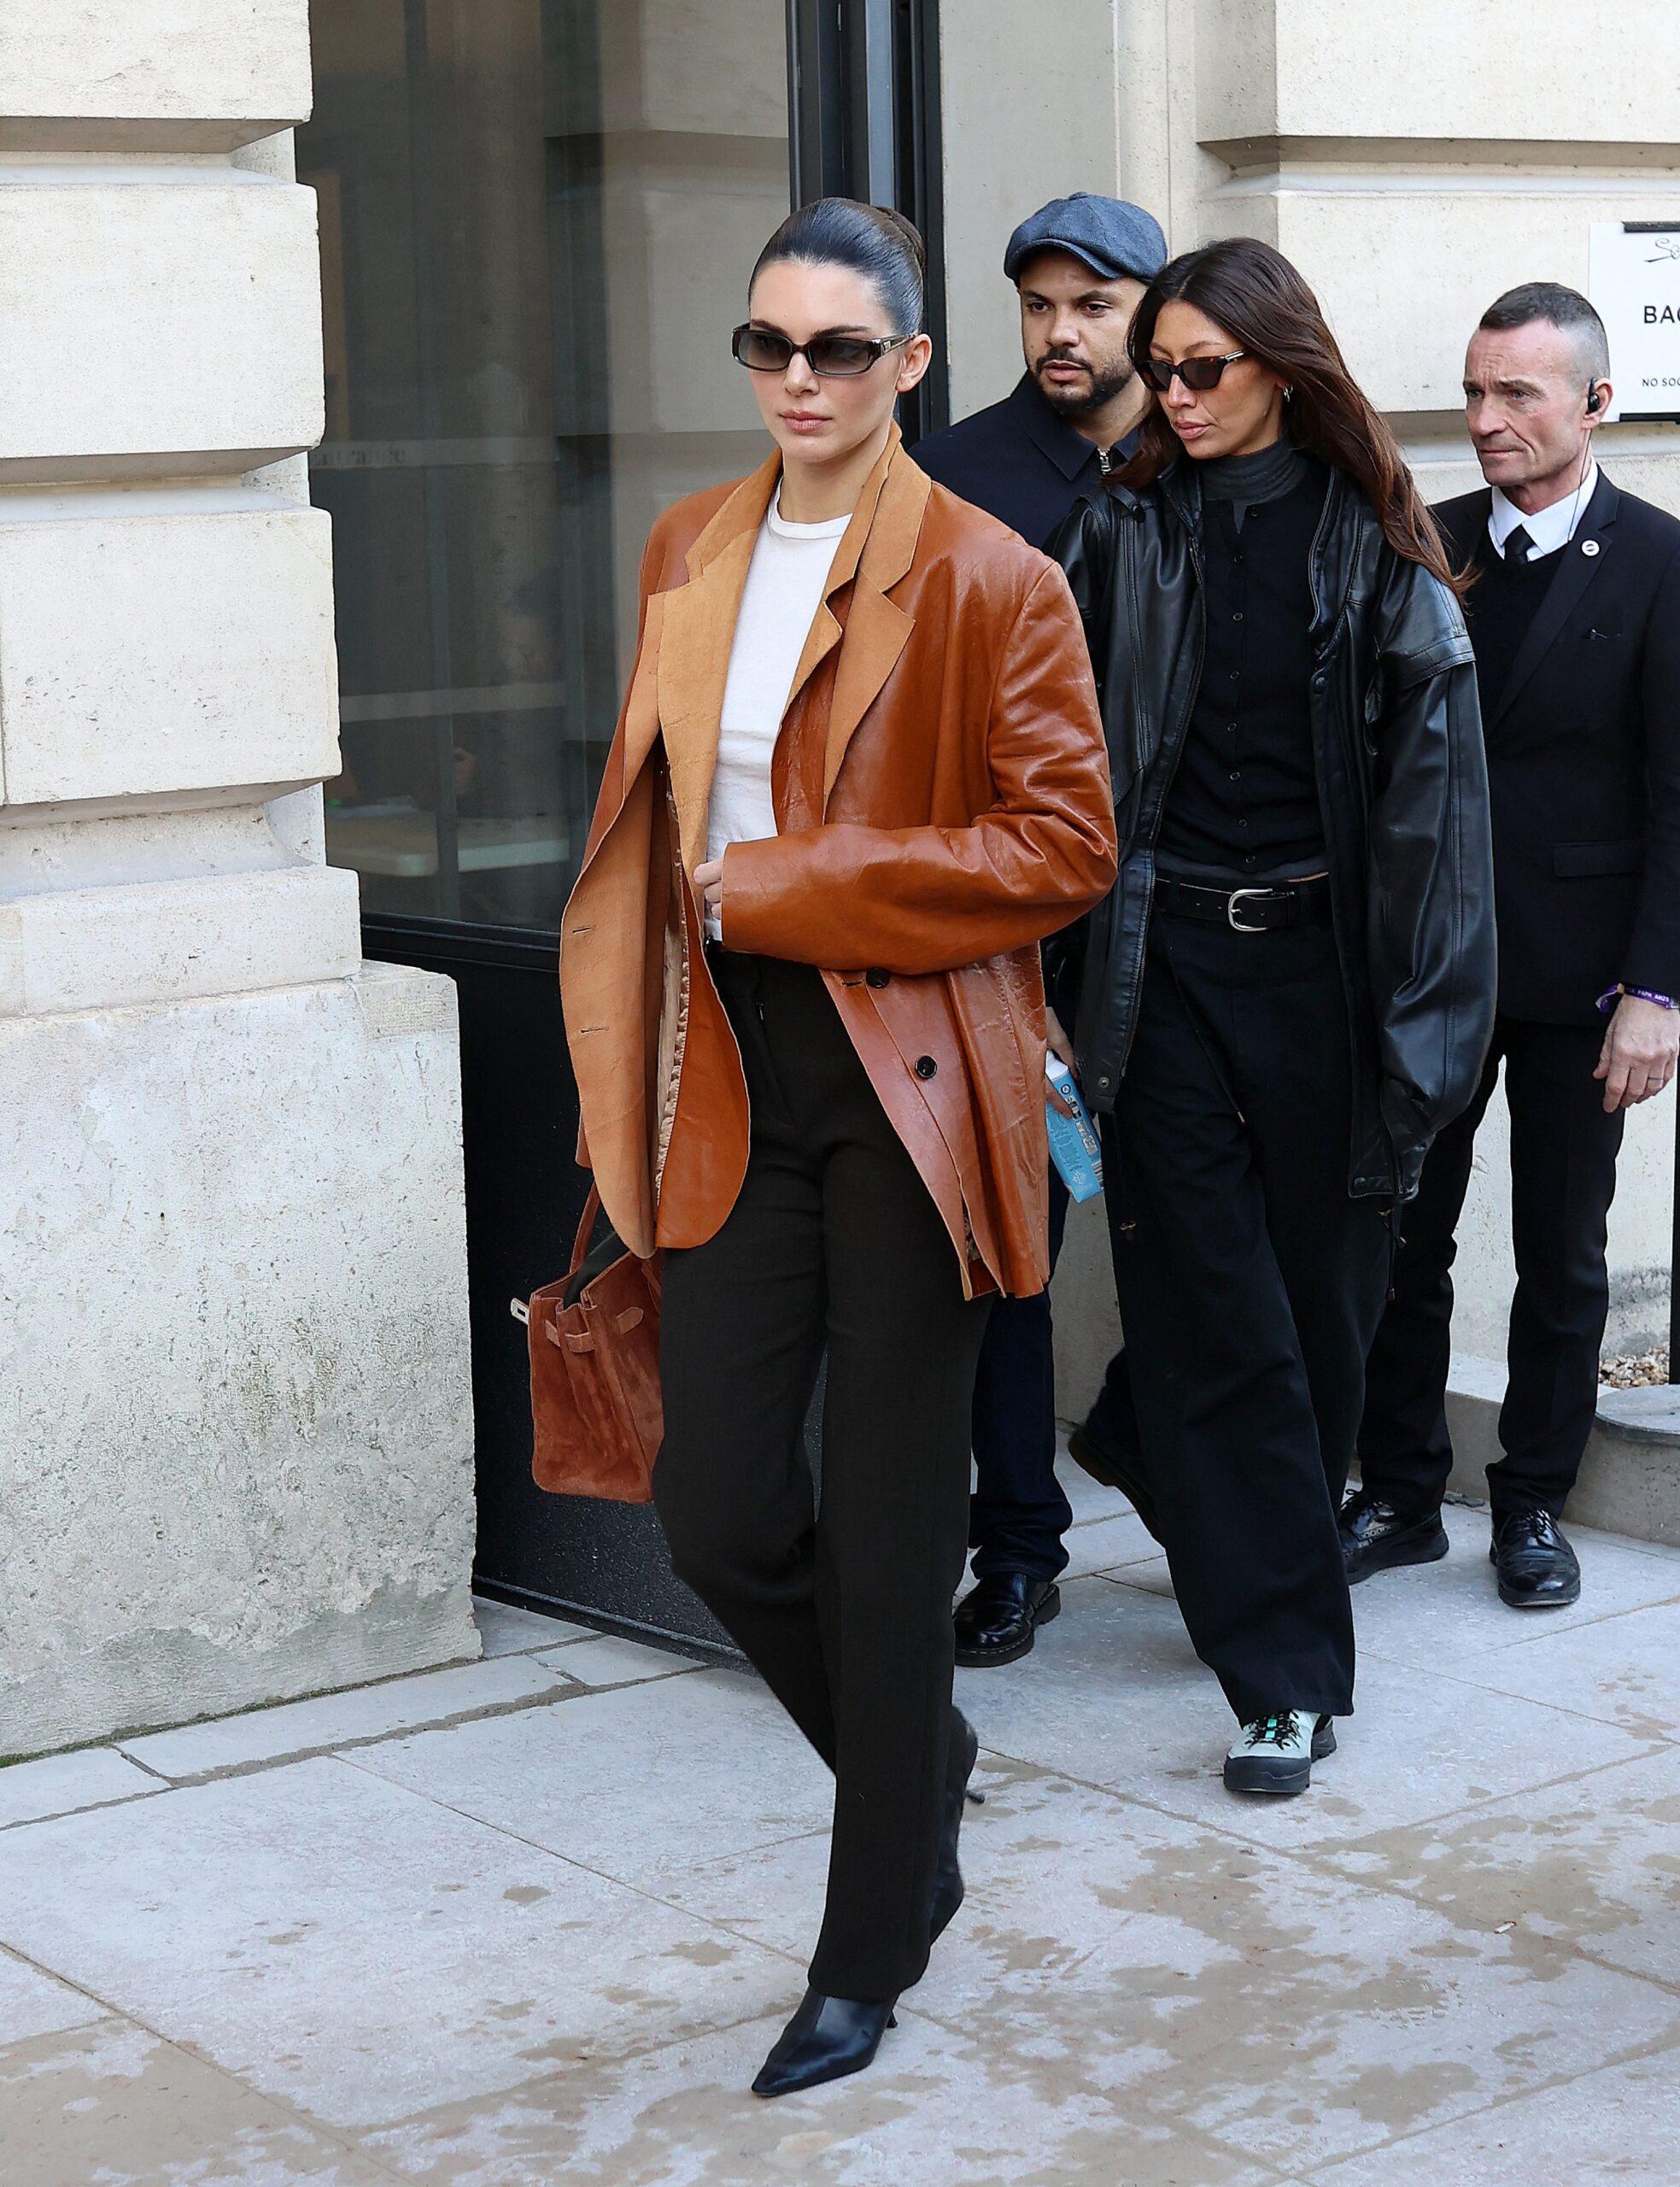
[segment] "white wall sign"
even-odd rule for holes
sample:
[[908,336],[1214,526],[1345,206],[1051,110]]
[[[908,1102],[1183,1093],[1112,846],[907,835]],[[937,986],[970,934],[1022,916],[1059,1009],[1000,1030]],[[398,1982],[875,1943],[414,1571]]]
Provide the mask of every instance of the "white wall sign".
[[1680,420],[1680,223],[1614,222],[1594,224],[1590,233],[1589,284],[1591,300],[1606,324],[1609,343],[1614,399],[1608,418]]

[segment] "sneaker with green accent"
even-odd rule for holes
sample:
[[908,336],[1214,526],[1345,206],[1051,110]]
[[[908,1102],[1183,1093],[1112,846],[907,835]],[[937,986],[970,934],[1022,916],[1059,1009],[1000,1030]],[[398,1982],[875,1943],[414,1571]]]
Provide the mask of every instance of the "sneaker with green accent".
[[1224,1781],[1227,1789],[1238,1792],[1292,1796],[1305,1791],[1310,1785],[1312,1763],[1333,1752],[1337,1745],[1332,1717],[1310,1711],[1286,1710],[1267,1714],[1245,1725],[1224,1761]]

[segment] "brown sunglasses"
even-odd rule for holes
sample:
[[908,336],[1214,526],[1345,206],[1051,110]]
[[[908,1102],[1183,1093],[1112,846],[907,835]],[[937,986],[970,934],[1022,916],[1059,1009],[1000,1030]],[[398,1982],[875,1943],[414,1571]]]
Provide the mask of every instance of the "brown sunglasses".
[[755,372],[785,372],[795,355],[803,355],[812,373],[819,377],[858,377],[869,372],[880,359],[915,338],[913,335],[891,338],[871,338],[838,333],[819,333],[805,343],[795,343],[785,334],[747,323],[735,328],[731,339],[732,354],[739,363]]
[[1152,358],[1142,361],[1138,369],[1147,384],[1159,393],[1168,392],[1175,376],[1180,378],[1187,390],[1195,392],[1206,392],[1219,385],[1226,367],[1250,354],[1240,350],[1216,356],[1187,358],[1176,363]]

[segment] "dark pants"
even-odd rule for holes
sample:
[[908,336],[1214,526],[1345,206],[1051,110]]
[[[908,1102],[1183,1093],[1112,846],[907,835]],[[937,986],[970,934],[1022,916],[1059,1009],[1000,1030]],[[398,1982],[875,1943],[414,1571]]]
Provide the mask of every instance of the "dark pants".
[[1100,1452],[1131,1460],[1135,1467],[1142,1468],[1142,1445],[1132,1386],[1130,1362],[1123,1343],[1109,1358],[1101,1387],[1084,1418],[1084,1430]]
[[[874,2001],[894,1996],[923,1973],[953,1719],[951,1598],[963,1567],[973,1381],[987,1302],[964,1300],[954,1244],[866,1076],[817,972],[799,965],[713,952],[719,987],[742,1048],[753,1122],[747,1175],[732,1213],[706,1245],[665,1255],[660,1356],[667,1428],[653,1488],[676,1570],[722,1621],[837,1778],[827,1907],[810,1979],[827,1994]],[[824,1346],[828,1351],[820,1509],[803,1449],[802,1428]]]
[[[975,1578],[1003,1571],[1022,1571],[1035,1580],[1056,1580],[1068,1561],[1064,1539],[1072,1522],[1072,1509],[1056,1475],[1057,1420],[1051,1301],[1049,1289],[1038,1295],[994,1299],[976,1374],[972,1436],[975,1484],[970,1506],[969,1536]],[[1086,1417],[1086,1430],[1103,1451],[1136,1457],[1141,1447],[1124,1346],[1110,1357],[1102,1386]],[[1052,1166],[1050,1181],[1050,1255],[1052,1274],[1060,1257],[1069,1203],[1067,1188]]]
[[1349,1196],[1351,1091],[1348,1019],[1332,935],[1320,927],[1253,936],[1160,917],[1151,928],[1136,1038],[1105,1138],[1117,1287],[1144,1452],[1180,1609],[1197,1651],[1213,1669],[1239,1720],[1291,1707],[1345,1715],[1352,1709],[1355,1636],[1335,1515],[1361,1413],[1364,1357],[1383,1307],[1391,1249],[1384,1210]]
[[1498,1424],[1503,1457],[1487,1472],[1494,1516],[1525,1506],[1560,1515],[1573,1484],[1596,1412],[1599,1361],[1608,1304],[1605,1239],[1624,1117],[1602,1111],[1602,1083],[1592,1076],[1604,1036],[1601,1026],[1565,1027],[1499,1017],[1484,1075],[1469,1111],[1440,1134],[1425,1160],[1418,1196],[1405,1211],[1396,1289],[1371,1351],[1359,1451],[1363,1483],[1406,1514],[1420,1516],[1440,1505],[1453,1463],[1443,1403],[1449,1369],[1455,1236],[1472,1173],[1473,1142],[1503,1061],[1510,1123],[1513,1244],[1518,1276],[1508,1332],[1508,1387]]
[[[1072,1510],[1054,1471],[1057,1446],[1052,1319],[1049,1289],[1032,1296],[995,1299],[976,1369],[972,1427],[975,1486],[970,1506],[969,1538],[976,1578],[1002,1571],[1023,1571],[1036,1580],[1054,1580],[1068,1562],[1062,1539],[1072,1522]],[[1050,1181],[1050,1255],[1052,1271],[1061,1250],[1069,1201],[1067,1187],[1052,1165]]]

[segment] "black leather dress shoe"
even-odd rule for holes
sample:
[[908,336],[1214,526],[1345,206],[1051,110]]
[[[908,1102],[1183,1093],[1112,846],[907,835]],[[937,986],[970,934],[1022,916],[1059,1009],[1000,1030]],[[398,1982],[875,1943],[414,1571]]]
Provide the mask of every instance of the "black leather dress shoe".
[[772,2049],[752,2086],[755,2096],[774,2097],[804,2090],[862,2071],[872,2062],[885,2030],[896,2026],[892,2001],[879,2002],[838,1998],[811,1988]]
[[1499,1596],[1507,1605],[1519,1609],[1569,1606],[1579,1599],[1582,1577],[1577,1557],[1548,1511],[1519,1508],[1496,1520],[1490,1556],[1496,1569]]
[[1129,1501],[1152,1539],[1161,1541],[1155,1498],[1143,1468],[1140,1452],[1119,1452],[1092,1437],[1087,1424],[1082,1422],[1069,1432],[1068,1454],[1086,1473],[1103,1485],[1118,1490]]
[[1381,1496],[1361,1488],[1349,1494],[1340,1510],[1338,1524],[1347,1577],[1353,1585],[1383,1569],[1437,1562],[1449,1554],[1449,1545],[1438,1508],[1420,1516],[1403,1515]]
[[961,1729],[955,1733],[942,1819],[939,1861],[931,1912],[930,1942],[937,1942],[963,1901],[964,1886],[958,1860],[959,1835],[966,1803],[983,1804],[984,1795],[969,1789],[978,1756],[977,1736],[973,1727],[958,1714],[956,1721]]
[[967,1667],[988,1667],[1013,1662],[1032,1651],[1037,1627],[1058,1615],[1062,1600],[1055,1581],[1035,1580],[1021,1571],[1004,1571],[981,1577],[953,1611],[957,1663]]

